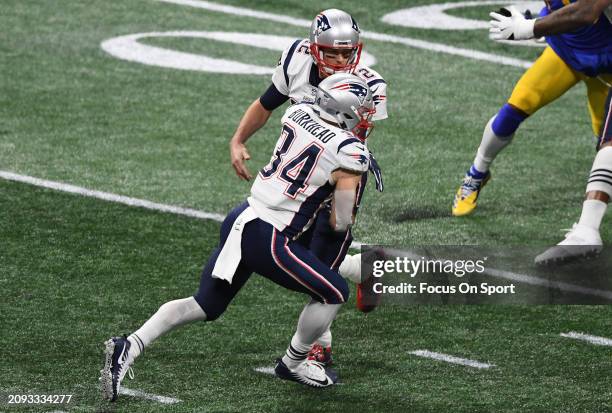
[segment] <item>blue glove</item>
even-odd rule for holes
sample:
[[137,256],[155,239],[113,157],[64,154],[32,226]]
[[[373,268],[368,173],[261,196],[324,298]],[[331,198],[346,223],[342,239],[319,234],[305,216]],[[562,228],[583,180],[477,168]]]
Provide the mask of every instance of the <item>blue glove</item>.
[[382,175],[382,172],[378,164],[371,151],[370,153],[369,160],[369,170],[374,176],[376,183],[376,188],[379,192],[383,192],[384,187]]

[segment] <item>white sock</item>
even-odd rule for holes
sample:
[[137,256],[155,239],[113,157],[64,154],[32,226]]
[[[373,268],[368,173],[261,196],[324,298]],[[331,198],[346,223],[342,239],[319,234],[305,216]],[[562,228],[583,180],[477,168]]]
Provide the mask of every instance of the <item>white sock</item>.
[[174,328],[190,322],[206,319],[206,315],[196,300],[192,297],[181,299],[168,302],[162,305],[157,312],[136,331],[127,338],[131,342],[130,355],[135,358],[154,340],[170,331]]
[[492,126],[495,116],[493,116],[489,121],[485,127],[480,145],[473,163],[475,168],[480,172],[484,173],[489,170],[490,165],[501,150],[505,148],[511,141],[514,135],[511,135],[507,137],[501,137],[495,134],[492,128]]
[[612,147],[608,146],[599,150],[594,160],[586,189],[586,192],[598,191],[606,193],[610,197],[612,198]]
[[289,369],[293,369],[306,359],[307,353],[315,342],[328,328],[335,317],[341,305],[342,304],[325,304],[314,301],[310,301],[304,308],[299,318],[296,332],[292,338],[290,345],[282,359]]
[[361,283],[361,254],[357,254],[355,255],[346,255],[344,261],[340,265],[338,271],[340,275],[344,278],[354,282],[355,283]]
[[325,348],[331,347],[332,343],[332,334],[329,326],[328,329],[318,338],[316,342]]
[[607,208],[607,203],[599,200],[592,199],[590,200],[585,200],[583,204],[583,208],[579,222],[579,225],[583,225],[594,229],[598,231],[602,220]]

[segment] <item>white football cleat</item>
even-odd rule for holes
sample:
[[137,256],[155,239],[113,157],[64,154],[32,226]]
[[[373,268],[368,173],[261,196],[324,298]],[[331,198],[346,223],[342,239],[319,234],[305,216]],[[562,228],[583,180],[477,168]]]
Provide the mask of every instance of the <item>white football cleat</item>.
[[598,230],[579,224],[574,224],[572,228],[566,235],[565,239],[555,246],[550,248],[535,258],[535,263],[539,265],[551,265],[564,263],[582,258],[591,258],[596,256],[603,250],[603,244]]

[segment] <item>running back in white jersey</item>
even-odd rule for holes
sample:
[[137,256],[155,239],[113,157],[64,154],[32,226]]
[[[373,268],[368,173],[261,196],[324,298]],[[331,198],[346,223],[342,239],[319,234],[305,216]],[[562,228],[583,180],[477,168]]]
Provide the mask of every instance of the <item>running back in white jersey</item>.
[[[310,43],[308,39],[297,40],[288,48],[284,51],[272,77],[272,81],[279,92],[291,99],[292,103],[313,103],[315,99],[319,80],[318,69],[310,54]],[[387,85],[383,78],[376,71],[360,64],[356,68],[354,74],[364,80],[369,86],[372,93],[376,109],[373,120],[387,119],[386,93]]]
[[270,163],[260,171],[251,189],[251,195],[247,200],[260,218],[291,238],[295,238],[311,225],[319,209],[332,196],[335,184],[330,182],[332,174],[337,168],[362,173],[368,172],[369,152],[365,144],[351,133],[321,120],[315,112],[311,104],[297,104],[289,107],[282,118],[283,128]]

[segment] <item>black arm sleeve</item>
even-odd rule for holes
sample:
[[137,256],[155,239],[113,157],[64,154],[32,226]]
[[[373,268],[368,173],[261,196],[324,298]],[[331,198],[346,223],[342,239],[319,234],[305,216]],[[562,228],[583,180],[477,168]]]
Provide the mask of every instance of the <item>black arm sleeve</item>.
[[289,98],[288,96],[284,95],[276,88],[274,84],[271,84],[269,87],[259,99],[261,104],[266,110],[270,111],[274,110],[286,102]]

